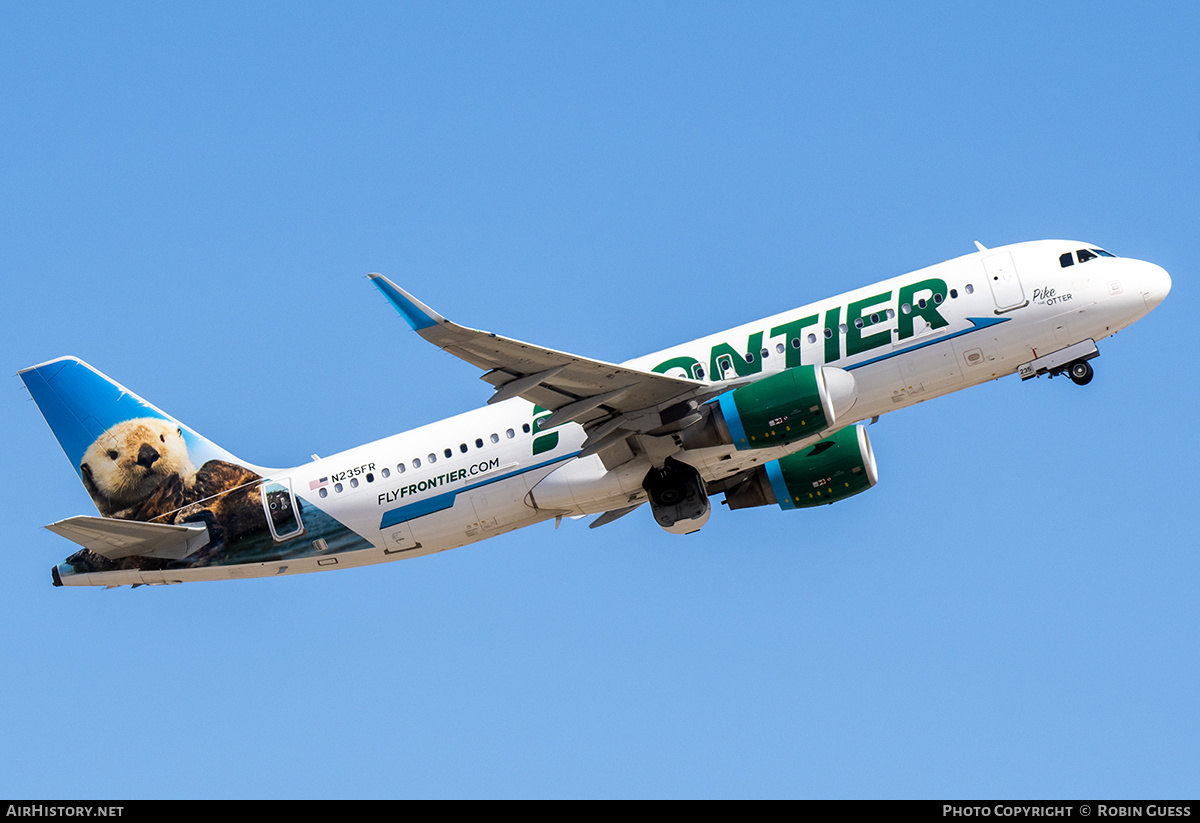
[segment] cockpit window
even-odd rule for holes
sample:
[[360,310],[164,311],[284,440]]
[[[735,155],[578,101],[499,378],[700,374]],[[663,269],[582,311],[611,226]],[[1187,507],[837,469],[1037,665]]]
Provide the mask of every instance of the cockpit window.
[[1096,258],[1098,255],[1086,249],[1081,249],[1077,251],[1078,258],[1080,263],[1084,263]]
[[1073,265],[1074,261],[1073,256],[1071,252],[1063,253],[1059,258],[1061,267],[1065,268]]
[[1094,248],[1090,250],[1096,254],[1104,257],[1115,258],[1116,256],[1108,252],[1098,248]]

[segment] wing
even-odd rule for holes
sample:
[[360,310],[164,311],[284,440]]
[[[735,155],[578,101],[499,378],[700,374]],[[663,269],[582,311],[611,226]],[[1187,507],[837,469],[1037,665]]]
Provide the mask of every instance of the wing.
[[373,283],[420,336],[464,361],[487,371],[480,378],[497,388],[488,404],[519,397],[554,412],[540,422],[543,429],[569,422],[579,422],[589,434],[583,453],[592,453],[634,432],[658,434],[674,431],[696,421],[698,404],[721,392],[706,383],[643,371],[533,345],[480,330],[469,329],[449,321],[379,274],[370,274]]

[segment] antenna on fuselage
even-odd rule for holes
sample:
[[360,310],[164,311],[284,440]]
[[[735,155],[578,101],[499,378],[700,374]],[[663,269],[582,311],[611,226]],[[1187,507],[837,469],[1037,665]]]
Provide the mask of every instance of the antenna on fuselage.
[[980,252],[989,250],[982,244],[978,240],[974,240],[974,244]]

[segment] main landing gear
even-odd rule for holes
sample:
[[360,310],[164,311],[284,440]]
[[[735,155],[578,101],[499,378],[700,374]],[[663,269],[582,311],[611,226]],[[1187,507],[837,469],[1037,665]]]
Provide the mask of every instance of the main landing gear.
[[710,511],[708,498],[703,479],[694,467],[668,456],[662,468],[652,468],[643,481],[643,487],[647,492],[655,520],[666,531],[677,534],[687,534],[696,531],[707,522]]

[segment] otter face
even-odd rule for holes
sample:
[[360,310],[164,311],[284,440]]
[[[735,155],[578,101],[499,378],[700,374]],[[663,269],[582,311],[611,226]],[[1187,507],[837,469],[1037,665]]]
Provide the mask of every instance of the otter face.
[[196,470],[189,458],[180,428],[170,422],[155,418],[139,418],[118,423],[107,430],[86,450],[80,466],[85,485],[103,513],[137,504],[151,495],[163,480],[177,474],[189,489],[194,482]]

